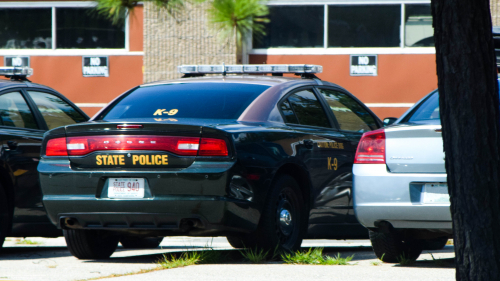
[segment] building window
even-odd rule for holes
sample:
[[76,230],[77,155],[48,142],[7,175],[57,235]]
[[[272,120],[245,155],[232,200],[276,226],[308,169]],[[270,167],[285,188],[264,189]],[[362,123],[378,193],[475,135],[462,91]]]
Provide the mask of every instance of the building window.
[[351,5],[347,6],[339,5],[330,5],[328,13],[328,47],[400,47],[400,41],[401,5]]
[[434,47],[434,36],[433,38],[434,31],[432,25],[432,17],[430,4],[405,4],[405,47]]
[[0,9],[0,49],[52,49],[51,17],[51,8],[29,8],[23,9],[19,8],[9,8],[5,9]]
[[282,47],[286,48],[290,47],[294,48],[299,47],[324,47],[324,6],[312,6],[302,5],[300,6],[269,6],[270,11],[269,18],[271,22],[266,27],[266,35],[260,38],[254,36],[254,40],[253,44],[254,48],[265,48]]
[[124,21],[114,25],[108,20],[98,15],[92,8],[56,8],[57,43],[55,47],[63,49],[95,49],[104,48],[108,49],[115,48],[124,48],[125,44],[125,38]]
[[[0,8],[0,49],[124,49],[126,45],[125,42],[126,35],[125,26],[125,18],[120,22],[112,25],[111,21],[101,16],[91,7],[50,7],[48,8]],[[55,38],[51,35],[55,33]],[[51,17],[55,16],[55,20]]]
[[[253,38],[253,49],[260,49],[255,53],[264,53],[267,48],[272,53],[284,52],[290,55],[294,50],[271,50],[275,48],[310,48],[304,52],[318,54],[329,48],[393,48],[391,52],[398,52],[405,48],[422,47],[432,47],[428,49],[415,49],[408,52],[418,52],[429,53],[434,46],[431,7],[429,3],[412,4],[407,4],[402,0],[385,1],[379,0],[360,0],[353,4],[343,4],[348,2],[328,0],[325,4],[313,3],[305,0],[283,1],[281,5],[279,0],[275,0],[269,7],[269,16],[270,21],[266,26],[266,35],[261,38]],[[364,52],[360,50],[345,50],[349,52]]]

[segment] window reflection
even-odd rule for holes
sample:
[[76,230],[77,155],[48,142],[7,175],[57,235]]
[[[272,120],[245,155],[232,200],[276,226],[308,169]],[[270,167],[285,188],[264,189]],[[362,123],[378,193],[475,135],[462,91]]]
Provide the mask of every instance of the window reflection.
[[51,14],[51,8],[2,8],[0,11],[0,49],[52,49]]
[[377,123],[370,113],[363,108],[358,102],[347,95],[343,93],[331,90],[323,89],[319,89],[320,93],[324,96],[328,104],[339,124],[341,130],[360,132],[365,132],[378,128]]
[[1,126],[5,126],[23,128],[38,129],[35,120],[26,102],[22,96],[19,92],[12,92],[0,96],[0,119]]
[[303,125],[323,127],[330,127],[327,117],[320,104],[316,97],[311,90],[304,90],[293,94],[289,96],[288,100],[291,104],[293,109],[300,124]]
[[434,31],[432,25],[432,17],[430,4],[406,4],[405,7],[405,46],[410,47],[434,47],[434,36],[433,38]]

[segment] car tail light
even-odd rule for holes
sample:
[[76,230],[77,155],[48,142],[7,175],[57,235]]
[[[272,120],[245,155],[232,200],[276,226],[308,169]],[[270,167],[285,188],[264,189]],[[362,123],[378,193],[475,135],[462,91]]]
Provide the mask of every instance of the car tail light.
[[203,156],[228,156],[228,152],[227,145],[225,141],[221,139],[203,138],[202,137],[200,144],[200,148],[198,152],[198,155]]
[[66,138],[56,138],[54,139],[50,139],[47,143],[45,153],[48,156],[68,156],[68,153],[66,143]]
[[137,136],[115,135],[113,136],[95,136],[73,137],[52,139],[48,141],[46,151],[46,156],[83,156],[95,151],[124,150],[145,150],[166,151],[183,156],[228,156],[228,150],[225,140],[206,138],[192,137],[162,136]]
[[359,143],[354,160],[354,164],[386,164],[385,147],[386,149],[385,133],[384,129],[380,129],[373,131],[364,133]]

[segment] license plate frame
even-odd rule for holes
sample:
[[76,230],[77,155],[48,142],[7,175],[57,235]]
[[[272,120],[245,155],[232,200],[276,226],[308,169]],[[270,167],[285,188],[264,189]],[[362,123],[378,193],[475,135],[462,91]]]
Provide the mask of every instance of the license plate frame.
[[422,190],[422,203],[425,204],[450,204],[450,200],[448,192],[448,188],[447,183],[427,183],[423,185]]
[[145,194],[145,178],[108,178],[108,188],[107,192],[108,198],[121,199],[140,199],[144,198]]

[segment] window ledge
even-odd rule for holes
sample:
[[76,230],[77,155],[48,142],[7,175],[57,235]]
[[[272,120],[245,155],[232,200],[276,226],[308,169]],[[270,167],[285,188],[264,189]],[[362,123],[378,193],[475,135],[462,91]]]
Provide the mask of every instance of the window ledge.
[[143,56],[145,52],[141,51],[128,51],[124,49],[55,49],[57,50],[49,49],[0,49],[0,56]]
[[280,48],[258,49],[254,49],[250,50],[249,54],[252,55],[338,55],[361,54],[435,54],[435,47],[428,47],[402,48],[396,47],[394,48]]

